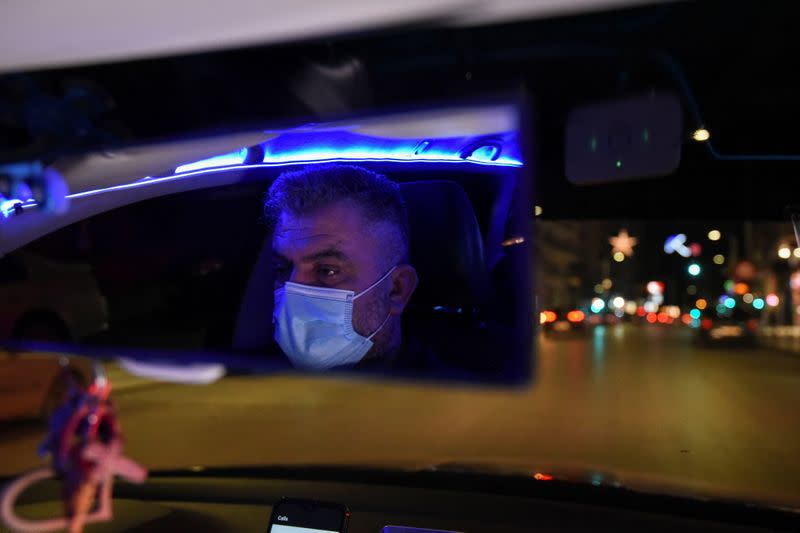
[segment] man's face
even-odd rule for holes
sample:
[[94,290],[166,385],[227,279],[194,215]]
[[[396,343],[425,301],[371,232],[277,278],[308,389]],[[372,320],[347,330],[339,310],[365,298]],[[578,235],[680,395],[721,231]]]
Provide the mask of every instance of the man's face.
[[[369,222],[353,203],[342,201],[301,216],[294,216],[284,211],[279,218],[273,238],[273,254],[277,289],[287,281],[314,286],[351,290],[358,293],[369,287],[384,275],[388,269],[384,251],[387,229],[385,224]],[[368,336],[378,329],[391,312],[390,293],[392,289],[392,277],[389,277],[362,297],[355,300],[353,310],[353,327],[361,335]]]

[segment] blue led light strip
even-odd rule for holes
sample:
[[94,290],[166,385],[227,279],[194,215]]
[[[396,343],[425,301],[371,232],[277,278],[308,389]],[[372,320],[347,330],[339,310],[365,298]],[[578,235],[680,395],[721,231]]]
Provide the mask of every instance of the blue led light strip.
[[494,161],[489,157],[484,158],[474,157],[463,157],[457,153],[450,153],[439,151],[416,154],[401,148],[393,150],[389,149],[377,149],[366,146],[356,146],[345,149],[332,147],[303,150],[295,153],[275,154],[265,153],[263,163],[275,164],[319,163],[331,161],[376,162],[433,163],[442,163],[455,162],[507,167],[517,167],[522,166],[522,162],[509,156],[501,156]]
[[66,198],[73,199],[87,197],[108,192],[138,188],[158,183],[187,178],[200,175],[221,172],[256,169],[261,168],[271,168],[294,165],[342,162],[385,162],[408,163],[427,163],[472,164],[490,166],[515,167],[522,167],[522,162],[509,163],[493,161],[489,162],[459,159],[390,159],[385,158],[375,159],[332,158],[321,160],[301,160],[271,163],[262,163],[247,165],[238,165],[223,167],[217,167],[198,170],[157,178],[152,178],[145,181],[139,181],[70,194]]
[[11,199],[0,202],[0,213],[4,218],[8,218],[10,215],[16,211],[16,205],[23,205],[22,201],[18,199]]
[[[173,175],[160,177],[147,176],[129,183],[100,188],[66,195],[68,199],[77,199],[115,191],[129,190],[169,181],[213,173],[298,165],[343,162],[374,162],[438,164],[464,164],[501,167],[523,167],[523,162],[510,156],[502,156],[495,160],[488,158],[464,158],[456,153],[445,152],[423,153],[410,153],[402,147],[394,148],[357,145],[343,148],[330,146],[324,147],[303,148],[295,151],[290,150],[281,154],[265,153],[264,162],[252,164],[242,164],[247,157],[248,148],[177,167]],[[15,204],[22,203],[23,208],[39,207],[32,198],[24,202],[17,200],[4,201],[0,207],[0,215],[7,219],[15,210]]]
[[[470,157],[463,157],[458,153],[440,150],[419,153],[415,150],[417,142],[393,146],[388,144],[370,144],[369,140],[352,135],[340,134],[337,142],[321,146],[313,146],[314,138],[307,141],[312,146],[294,147],[277,147],[280,153],[271,153],[269,143],[265,147],[264,164],[278,165],[285,164],[302,164],[332,162],[430,162],[434,163],[457,162],[509,167],[522,166],[522,162],[510,156],[502,155],[496,159],[491,159],[496,152],[490,151],[485,154],[477,151]],[[241,150],[178,166],[175,170],[174,174],[184,174],[195,171],[243,164],[247,158],[248,152],[247,147]],[[341,146],[342,141],[350,145]]]
[[246,147],[238,151],[216,156],[202,160],[178,166],[174,172],[176,174],[211,168],[243,164],[247,158],[248,150]]

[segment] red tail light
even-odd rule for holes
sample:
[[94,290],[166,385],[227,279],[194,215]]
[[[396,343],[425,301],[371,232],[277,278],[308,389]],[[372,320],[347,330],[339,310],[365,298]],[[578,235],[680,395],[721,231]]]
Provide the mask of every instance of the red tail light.
[[710,330],[713,326],[713,322],[710,318],[706,318],[701,321],[701,326],[703,330]]
[[585,315],[582,311],[578,310],[574,310],[567,313],[567,321],[574,323],[581,322],[585,319]]
[[540,313],[540,323],[542,324],[554,322],[557,320],[557,314],[553,311],[548,310]]
[[749,319],[746,324],[748,330],[752,331],[756,331],[758,327],[758,320],[756,319]]
[[656,313],[652,312],[647,314],[646,318],[647,322],[653,324],[657,322],[658,318]]

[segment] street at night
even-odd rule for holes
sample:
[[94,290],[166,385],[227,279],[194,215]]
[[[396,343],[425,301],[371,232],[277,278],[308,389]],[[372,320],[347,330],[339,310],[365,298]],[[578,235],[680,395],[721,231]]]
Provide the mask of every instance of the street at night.
[[[795,502],[800,498],[800,464],[795,456],[800,442],[795,410],[800,403],[800,356],[763,349],[700,348],[694,344],[695,331],[684,326],[621,325],[593,329],[581,337],[541,340],[536,384],[518,392],[458,387],[439,389],[429,386],[288,377],[228,377],[208,387],[150,383],[119,376],[116,397],[129,453],[153,470],[175,467],[306,463],[420,466],[441,463],[511,464],[551,472],[597,471],[638,487],[652,485],[668,492],[692,492],[748,499]],[[2,426],[0,474],[7,475],[42,464],[34,452],[44,433],[40,425],[29,423]]]

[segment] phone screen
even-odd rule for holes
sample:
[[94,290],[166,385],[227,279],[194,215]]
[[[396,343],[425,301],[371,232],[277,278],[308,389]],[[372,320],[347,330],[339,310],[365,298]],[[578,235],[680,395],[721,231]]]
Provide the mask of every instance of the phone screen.
[[269,533],[343,533],[346,529],[346,525],[348,513],[345,506],[336,504],[298,500],[286,500],[281,501],[273,507],[273,512],[270,524]]
[[323,530],[311,528],[294,526],[289,526],[278,524],[273,524],[270,530],[271,533],[340,533],[335,530]]

